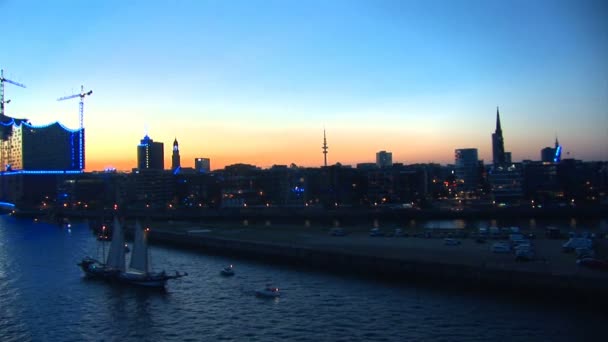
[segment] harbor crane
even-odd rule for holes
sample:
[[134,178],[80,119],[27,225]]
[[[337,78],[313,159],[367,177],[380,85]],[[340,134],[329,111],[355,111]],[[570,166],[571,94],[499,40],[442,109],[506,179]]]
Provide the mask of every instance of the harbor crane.
[[5,112],[5,104],[9,103],[11,101],[9,100],[5,101],[4,98],[4,86],[5,82],[8,83],[24,88],[26,88],[26,86],[17,82],[4,78],[4,74],[3,70],[0,70],[0,117],[3,117]]
[[84,91],[84,87],[82,84],[80,93],[67,96],[59,98],[57,101],[61,101],[70,99],[80,97],[79,108],[79,141],[80,151],[79,156],[80,170],[84,169],[84,136],[83,117],[84,105],[83,101],[86,96],[90,96],[93,92],[91,89],[87,92]]
[[79,94],[75,94],[59,98],[57,101],[61,101],[70,99],[78,97],[80,97],[79,110],[79,125],[80,129],[83,129],[83,109],[84,105],[83,100],[86,96],[90,96],[93,91],[91,90],[87,91],[89,92],[84,92],[84,87],[85,86],[81,85],[81,91]]

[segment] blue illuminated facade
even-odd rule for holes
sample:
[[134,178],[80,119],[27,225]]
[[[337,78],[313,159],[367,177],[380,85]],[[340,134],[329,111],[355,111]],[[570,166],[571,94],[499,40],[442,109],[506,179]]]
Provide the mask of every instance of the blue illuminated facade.
[[11,118],[9,121],[1,122],[2,128],[1,153],[2,171],[16,171],[20,170],[29,171],[83,171],[85,167],[84,142],[84,129],[71,130],[58,122],[42,126],[36,126],[21,120],[17,121]]
[[555,153],[553,158],[553,162],[555,163],[559,163],[561,160],[562,147],[559,145],[558,144],[556,139],[556,144]]
[[164,144],[161,142],[154,142],[147,134],[140,142],[137,149],[138,167],[139,170],[149,169],[156,170],[164,170]]
[[85,167],[84,140],[84,129],[70,129],[57,122],[41,126],[33,125],[25,119],[17,119],[5,116],[0,119],[0,201],[16,204],[18,208],[35,208],[45,201],[52,199],[56,196],[57,184],[68,175],[82,174]]
[[556,137],[554,148],[548,147],[545,148],[541,150],[541,161],[546,162],[560,163],[561,159],[562,149],[562,145],[561,147]]

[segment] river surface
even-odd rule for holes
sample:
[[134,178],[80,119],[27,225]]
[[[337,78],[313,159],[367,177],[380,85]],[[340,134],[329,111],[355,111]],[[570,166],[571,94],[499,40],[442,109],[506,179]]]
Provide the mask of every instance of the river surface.
[[[0,341],[531,341],[565,341],[606,340],[607,310],[589,310],[560,305],[560,297],[554,303],[522,301],[501,296],[435,289],[375,281],[369,278],[344,276],[205,254],[160,246],[151,246],[151,263],[155,269],[187,271],[189,276],[170,282],[164,292],[114,285],[84,278],[76,263],[85,255],[95,256],[99,243],[84,224],[73,224],[70,230],[53,225],[5,216],[0,216]],[[281,288],[282,296],[274,300],[255,297],[255,290],[263,288],[268,282]],[[234,264],[236,276],[227,278],[219,275],[219,270],[229,264]]]

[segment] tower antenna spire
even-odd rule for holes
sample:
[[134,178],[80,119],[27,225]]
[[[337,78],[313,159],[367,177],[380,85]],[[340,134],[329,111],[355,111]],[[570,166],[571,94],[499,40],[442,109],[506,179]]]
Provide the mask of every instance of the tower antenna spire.
[[323,144],[322,148],[324,156],[324,166],[327,167],[327,157],[328,149],[326,135],[325,127],[324,130]]

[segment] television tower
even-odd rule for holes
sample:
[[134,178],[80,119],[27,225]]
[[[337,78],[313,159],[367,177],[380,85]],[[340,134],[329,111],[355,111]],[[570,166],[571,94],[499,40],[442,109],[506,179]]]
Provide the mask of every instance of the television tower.
[[327,167],[327,158],[328,148],[327,144],[325,128],[324,130],[324,140],[322,148],[323,149],[324,159],[324,166]]
[[10,102],[10,100],[6,101],[4,99],[4,84],[5,82],[24,88],[26,88],[26,86],[8,79],[4,78],[3,71],[4,70],[0,70],[0,117],[4,117],[5,111],[4,112],[5,104]]

